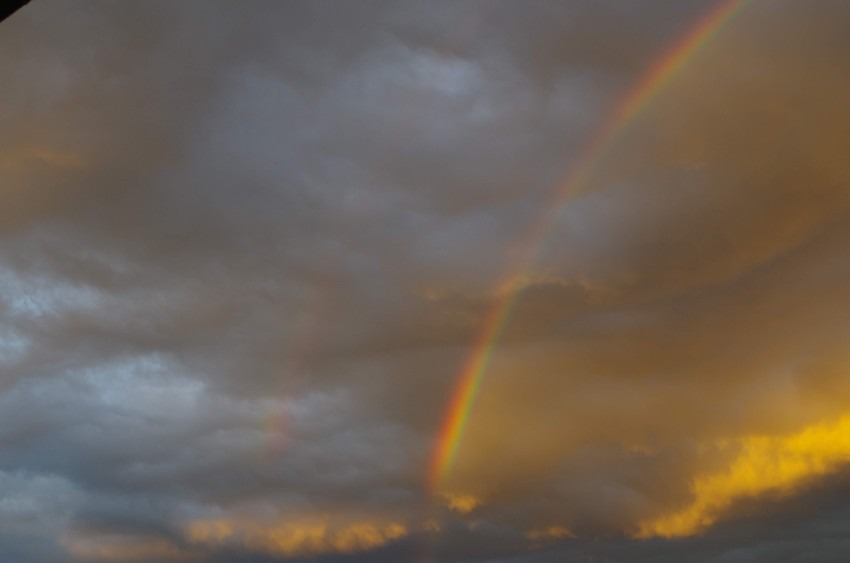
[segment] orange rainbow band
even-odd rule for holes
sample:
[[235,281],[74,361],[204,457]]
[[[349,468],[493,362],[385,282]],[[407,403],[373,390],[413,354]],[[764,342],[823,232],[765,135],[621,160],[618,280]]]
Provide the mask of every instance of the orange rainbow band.
[[497,297],[460,373],[437,437],[436,446],[429,469],[429,484],[432,494],[436,492],[453,467],[469,418],[494,349],[517,301],[519,291],[515,283],[511,289],[510,280],[517,279],[531,268],[541,245],[554,223],[561,206],[588,178],[617,139],[667,84],[719,30],[739,12],[750,0],[724,0],[719,2],[657,60],[613,110],[582,152],[573,171],[564,181],[523,245],[525,252],[508,272],[502,285],[509,288]]

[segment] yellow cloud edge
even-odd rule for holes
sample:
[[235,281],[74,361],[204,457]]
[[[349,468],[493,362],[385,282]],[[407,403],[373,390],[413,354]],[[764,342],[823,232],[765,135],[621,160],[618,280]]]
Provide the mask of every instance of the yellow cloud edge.
[[333,553],[349,553],[368,550],[384,545],[408,534],[406,526],[396,522],[366,522],[340,523],[325,519],[302,522],[282,522],[270,526],[224,519],[198,521],[188,526],[186,531],[187,539],[193,544],[208,547],[235,544],[254,550],[276,555],[295,556],[312,556]]
[[813,479],[836,471],[842,463],[850,462],[850,415],[845,415],[836,422],[816,424],[795,433],[781,436],[747,436],[730,443],[738,448],[738,454],[725,471],[697,476],[692,483],[693,500],[686,507],[660,517],[640,522],[634,536],[638,538],[661,537],[669,538],[693,535],[702,532],[718,521],[735,501],[770,494],[791,494]]
[[481,500],[473,495],[457,493],[447,493],[440,493],[441,501],[451,510],[463,514],[468,514],[481,505]]
[[90,536],[68,537],[63,539],[63,545],[68,552],[76,558],[87,561],[111,562],[160,561],[191,561],[198,560],[202,554],[185,550],[164,539],[139,537],[105,534],[97,534]]

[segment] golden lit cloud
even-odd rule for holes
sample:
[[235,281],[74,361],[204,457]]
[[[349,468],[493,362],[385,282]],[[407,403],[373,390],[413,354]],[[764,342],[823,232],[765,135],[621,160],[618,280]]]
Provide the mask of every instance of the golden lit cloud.
[[472,495],[466,494],[444,493],[441,496],[444,503],[448,508],[461,514],[465,514],[470,512],[480,505],[480,500]]
[[76,557],[86,561],[109,562],[128,562],[157,560],[162,561],[190,561],[197,560],[200,554],[184,550],[163,539],[115,534],[86,534],[66,537],[63,542],[67,550]]
[[282,522],[271,525],[223,519],[205,520],[192,523],[187,530],[187,538],[192,544],[214,547],[235,544],[246,546],[250,549],[276,555],[293,556],[312,556],[330,553],[351,553],[376,548],[407,535],[407,527],[397,522],[337,522],[327,518],[298,522]]
[[640,523],[636,537],[675,537],[692,535],[701,532],[714,523],[737,501],[770,493],[786,494],[794,492],[814,478],[833,472],[843,463],[850,461],[850,414],[835,422],[813,425],[799,432],[784,436],[747,436],[733,443],[721,444],[721,448],[737,447],[738,453],[727,470],[697,476],[693,482],[693,501],[683,509]]

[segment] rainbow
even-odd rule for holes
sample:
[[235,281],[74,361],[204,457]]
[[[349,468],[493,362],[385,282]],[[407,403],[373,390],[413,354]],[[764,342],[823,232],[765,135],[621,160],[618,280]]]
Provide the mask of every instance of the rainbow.
[[542,217],[538,220],[521,247],[524,251],[508,269],[494,303],[485,320],[459,375],[457,383],[451,395],[447,410],[439,431],[428,474],[430,491],[435,494],[452,469],[469,419],[495,346],[518,300],[519,284],[512,282],[518,279],[532,267],[540,247],[565,201],[582,186],[604,158],[609,149],[628,127],[650,104],[669,82],[719,30],[737,14],[751,0],[723,0],[718,3],[665,52],[640,79],[613,110],[581,153],[572,172],[555,192],[552,203],[547,206]]
[[292,420],[286,405],[286,399],[292,396],[288,391],[286,382],[289,377],[298,377],[302,375],[319,340],[320,330],[327,320],[330,302],[329,292],[320,281],[313,289],[308,308],[301,312],[300,318],[294,325],[295,331],[283,370],[286,376],[280,392],[275,394],[281,400],[276,404],[270,406],[266,416],[265,428],[264,461],[270,462],[278,457],[287,447],[287,429]]

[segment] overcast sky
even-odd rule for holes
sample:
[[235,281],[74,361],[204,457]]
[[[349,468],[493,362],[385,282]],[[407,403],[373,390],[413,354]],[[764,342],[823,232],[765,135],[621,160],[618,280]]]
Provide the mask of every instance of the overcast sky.
[[[6,563],[193,562],[697,562],[839,562],[850,549],[850,81],[850,4],[842,0],[751,0],[694,53],[606,149],[582,185],[560,200],[556,195],[601,125],[663,55],[718,4],[708,0],[149,2],[35,0],[0,25],[0,560]],[[508,278],[516,303],[491,356],[453,464],[436,483],[428,478],[451,396],[492,311],[504,299]],[[510,268],[530,247],[535,259],[518,271]]]

